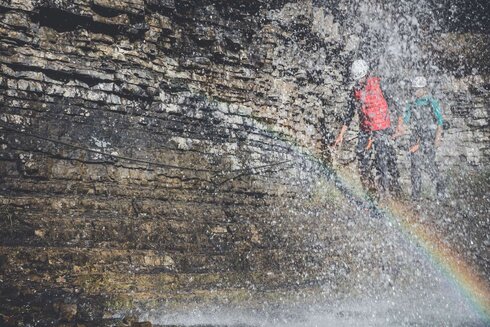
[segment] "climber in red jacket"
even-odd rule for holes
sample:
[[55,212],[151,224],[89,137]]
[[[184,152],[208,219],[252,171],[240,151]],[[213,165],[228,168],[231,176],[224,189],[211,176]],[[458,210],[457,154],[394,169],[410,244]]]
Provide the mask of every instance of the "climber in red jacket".
[[[362,185],[368,193],[375,196],[388,191],[392,192],[394,196],[400,196],[401,190],[399,183],[399,174],[396,163],[396,155],[390,135],[391,131],[390,114],[388,104],[382,90],[379,78],[368,75],[369,68],[367,63],[363,60],[355,60],[351,68],[351,74],[356,83],[349,101],[348,109],[343,118],[343,126],[335,141],[335,148],[343,143],[344,135],[354,116],[356,111],[359,113],[360,127],[356,152]],[[378,177],[378,192],[372,171],[373,157]]]

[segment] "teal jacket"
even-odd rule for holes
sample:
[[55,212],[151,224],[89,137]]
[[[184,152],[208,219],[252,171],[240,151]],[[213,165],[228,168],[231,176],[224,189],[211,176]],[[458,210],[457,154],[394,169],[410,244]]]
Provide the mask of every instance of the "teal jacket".
[[428,106],[430,105],[438,126],[443,126],[443,119],[439,102],[435,99],[429,96],[425,96],[416,100],[412,103],[407,103],[404,114],[403,119],[404,124],[409,124],[412,113],[412,109],[414,106],[416,111],[420,107]]
[[403,118],[404,125],[410,125],[411,132],[409,141],[411,145],[420,144],[423,148],[428,148],[432,147],[436,132],[436,126],[443,126],[443,119],[439,102],[430,96],[426,96],[418,99],[411,103],[407,103]]

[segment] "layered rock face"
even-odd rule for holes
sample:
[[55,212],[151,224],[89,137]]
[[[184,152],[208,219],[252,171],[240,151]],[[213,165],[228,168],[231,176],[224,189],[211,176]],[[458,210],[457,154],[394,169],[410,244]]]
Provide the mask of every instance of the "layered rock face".
[[[363,292],[366,284],[388,288],[409,281],[411,268],[420,265],[408,246],[395,248],[393,244],[404,244],[396,233],[385,236],[389,226],[365,218],[362,212],[340,205],[345,199],[330,180],[321,164],[308,156],[332,162],[326,146],[338,130],[348,91],[348,62],[355,53],[356,39],[341,23],[342,12],[314,6],[310,1],[256,1],[90,0],[64,1],[4,0],[0,2],[0,128],[1,158],[0,307],[4,316],[27,321],[95,321],[135,306],[151,307],[180,305],[197,300],[242,301],[295,288],[310,290],[322,285],[330,295]],[[477,164],[488,162],[488,91],[485,76],[475,82],[481,101],[481,110],[457,105],[451,112],[465,136],[457,141],[483,144],[471,153],[447,152],[448,166],[459,161],[460,155]],[[479,117],[477,125],[471,126],[464,107]],[[464,102],[468,89],[459,89]]]
[[[41,2],[9,1],[2,4],[2,232],[2,309],[6,316],[33,322],[53,319],[87,321],[99,320],[119,310],[200,301],[246,301],[254,292],[320,284],[322,270],[336,270],[337,258],[351,251],[332,247],[330,255],[321,248],[341,237],[345,239],[347,225],[336,226],[318,196],[319,188],[309,185],[322,174],[307,173],[294,143],[307,145],[313,152],[321,148],[323,108],[337,100],[333,86],[342,85],[340,46],[337,42],[328,45],[311,30],[311,11],[263,2],[204,3],[163,1],[51,1]],[[320,221],[337,232],[318,233]],[[335,289],[348,279],[337,278],[330,282]],[[352,270],[345,262],[344,275]],[[309,55],[314,48],[317,56]]]

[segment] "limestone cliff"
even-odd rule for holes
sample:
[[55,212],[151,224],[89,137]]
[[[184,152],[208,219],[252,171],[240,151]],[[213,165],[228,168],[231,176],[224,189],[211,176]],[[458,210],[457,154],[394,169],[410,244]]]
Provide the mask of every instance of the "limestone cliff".
[[[356,52],[356,36],[342,22],[342,9],[301,1],[75,0],[0,0],[0,275],[0,313],[28,322],[97,321],[121,309],[181,305],[194,300],[235,302],[297,288],[309,291],[320,285],[331,294],[357,293],[367,284],[388,288],[410,279],[410,269],[418,259],[405,254],[410,248],[383,247],[377,240],[403,243],[399,235],[383,235],[391,227],[365,218],[362,212],[338,205],[344,199],[319,161],[305,159],[305,153],[327,163],[333,162],[327,147],[338,129],[348,90],[348,64]],[[488,75],[449,77],[451,83],[441,86],[454,102],[447,114],[453,126],[447,139],[459,148],[446,152],[442,160],[452,167],[463,157],[472,164],[488,164]],[[353,148],[346,146],[344,162],[350,162]],[[365,257],[366,249],[379,249]]]

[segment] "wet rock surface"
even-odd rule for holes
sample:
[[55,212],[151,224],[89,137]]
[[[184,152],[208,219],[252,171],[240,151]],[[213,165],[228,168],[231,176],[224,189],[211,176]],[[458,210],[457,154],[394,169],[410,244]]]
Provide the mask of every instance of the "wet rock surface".
[[[387,291],[411,283],[413,267],[424,271],[426,264],[410,254],[414,250],[396,233],[384,235],[395,227],[365,215],[365,208],[343,207],[345,195],[339,193],[324,167],[313,160],[305,160],[305,152],[328,162],[333,161],[327,147],[339,127],[348,89],[348,63],[354,55],[355,38],[342,23],[342,7],[318,7],[309,1],[259,1],[88,0],[66,1],[4,0],[0,2],[0,311],[2,324],[69,324],[99,322],[135,308],[178,307],[197,303],[236,303],[274,300],[294,289],[300,294],[316,293],[320,284],[328,295],[369,292],[367,285]],[[488,164],[488,75],[451,77],[441,88],[453,104],[446,113],[451,125],[446,141],[454,146],[439,159],[448,167]],[[352,144],[346,147],[342,163],[352,162]]]

